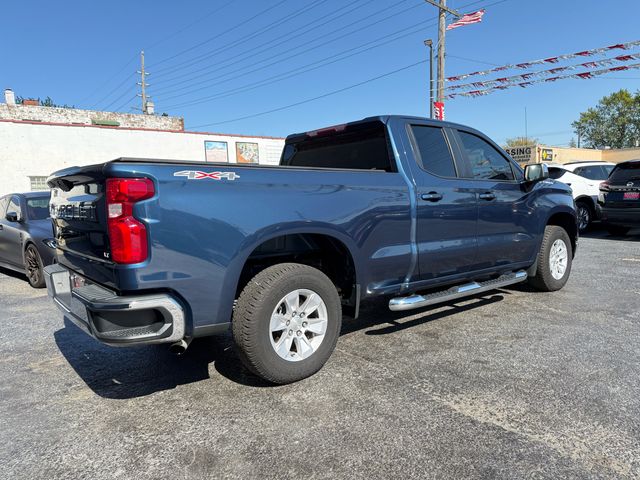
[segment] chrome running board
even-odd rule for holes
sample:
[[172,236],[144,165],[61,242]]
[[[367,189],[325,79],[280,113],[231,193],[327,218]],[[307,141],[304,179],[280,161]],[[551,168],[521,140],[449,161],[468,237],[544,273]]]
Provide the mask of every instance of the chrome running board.
[[443,290],[423,295],[414,294],[409,296],[393,298],[389,302],[389,309],[393,311],[404,311],[453,300],[500,288],[517,283],[521,282],[527,279],[527,274],[525,270],[504,274],[497,278],[481,282],[473,282],[466,284],[452,287],[446,290]]

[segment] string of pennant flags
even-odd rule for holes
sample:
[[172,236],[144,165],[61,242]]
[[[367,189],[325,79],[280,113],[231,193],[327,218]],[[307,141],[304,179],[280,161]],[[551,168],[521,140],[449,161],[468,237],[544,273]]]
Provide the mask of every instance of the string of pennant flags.
[[507,89],[518,86],[522,88],[526,88],[536,83],[551,82],[570,78],[575,79],[590,79],[602,75],[614,72],[625,71],[635,69],[640,69],[640,63],[628,65],[624,65],[608,68],[583,72],[575,74],[562,75],[546,78],[540,78],[529,80],[522,82],[501,84],[487,88],[474,90],[446,95],[446,98],[455,98],[460,96],[465,97],[477,97],[487,95],[494,92]]
[[[526,83],[533,78],[544,77],[580,68],[596,68],[611,65],[617,62],[627,62],[633,60],[640,60],[640,53],[622,55],[611,58],[586,62],[574,65],[562,66],[540,71],[521,74],[505,77],[484,81],[479,81],[448,86],[444,90],[460,90],[472,88],[480,88],[495,87],[501,85],[512,83],[524,83],[527,87]],[[588,78],[588,71],[580,74],[577,74],[579,78]],[[544,80],[553,81],[560,78],[551,77]],[[623,68],[611,70],[614,71],[625,69]]]
[[448,82],[457,82],[473,76],[482,76],[497,72],[514,69],[527,69],[535,65],[552,64],[565,60],[582,57],[587,57],[599,54],[604,54],[613,50],[626,50],[631,49],[640,45],[640,40],[631,42],[617,44],[599,48],[551,57],[521,63],[509,64],[482,71],[473,72],[466,74],[448,77],[444,80]]

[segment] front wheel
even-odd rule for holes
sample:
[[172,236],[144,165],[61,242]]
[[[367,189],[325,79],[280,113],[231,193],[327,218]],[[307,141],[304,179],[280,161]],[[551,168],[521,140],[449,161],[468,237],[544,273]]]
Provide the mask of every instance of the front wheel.
[[565,230],[561,227],[553,225],[548,225],[545,229],[541,246],[537,259],[537,266],[536,275],[529,278],[529,283],[535,288],[541,291],[555,291],[561,289],[567,282],[570,274],[572,263],[572,246],[569,236]]
[[302,264],[282,263],[268,268],[259,273],[246,285],[237,301],[232,323],[233,338],[239,351],[240,358],[250,371],[270,382],[280,384],[291,383],[308,377],[320,370],[334,350],[341,327],[341,304],[336,288],[329,278],[319,270]]
[[35,246],[30,244],[25,251],[25,273],[30,284],[34,288],[43,288],[45,285],[42,260]]

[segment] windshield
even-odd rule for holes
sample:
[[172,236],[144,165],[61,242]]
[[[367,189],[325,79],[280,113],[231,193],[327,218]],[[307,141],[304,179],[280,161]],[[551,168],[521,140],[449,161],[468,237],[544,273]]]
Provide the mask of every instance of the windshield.
[[27,216],[28,220],[41,220],[45,219],[49,217],[49,195],[44,197],[29,198],[26,200],[27,208]]

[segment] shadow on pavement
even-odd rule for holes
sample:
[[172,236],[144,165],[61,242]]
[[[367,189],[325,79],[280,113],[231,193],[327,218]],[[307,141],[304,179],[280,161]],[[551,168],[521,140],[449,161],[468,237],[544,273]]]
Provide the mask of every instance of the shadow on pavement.
[[67,361],[87,385],[97,394],[104,398],[119,399],[142,397],[160,391],[173,389],[180,385],[201,381],[209,378],[209,364],[214,364],[215,368],[224,376],[235,382],[249,386],[269,386],[269,384],[250,374],[243,366],[233,350],[231,339],[228,335],[194,340],[184,355],[178,356],[169,353],[167,345],[156,345],[120,348],[106,346],[85,334],[65,317],[65,326],[54,333],[56,344]]
[[[250,387],[269,387],[274,386],[249,373],[235,353],[230,334],[194,340],[183,356],[170,355],[167,345],[158,345],[120,348],[105,346],[86,334],[65,318],[64,327],[54,333],[56,344],[67,361],[82,379],[96,394],[108,399],[126,399],[146,396],[159,391],[169,390],[179,386],[208,379],[210,363],[223,376],[234,382]],[[501,289],[497,293],[464,299],[464,305],[454,304],[431,314],[429,309],[404,312],[392,312],[387,309],[388,298],[366,303],[358,320],[344,318],[341,336],[367,328],[366,335],[381,335],[390,334],[500,301],[509,293]],[[441,304],[432,308],[442,308]]]
[[28,282],[26,275],[23,273],[18,272],[4,267],[0,267],[0,274],[1,274],[15,278],[23,281]]
[[[599,225],[589,228],[587,231],[580,234],[580,238],[586,238],[602,240],[631,241],[629,242],[640,242],[640,229],[636,229],[630,230],[627,234],[623,236],[617,235],[612,235],[604,229],[604,227]],[[578,249],[579,252],[579,246]]]

